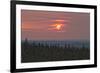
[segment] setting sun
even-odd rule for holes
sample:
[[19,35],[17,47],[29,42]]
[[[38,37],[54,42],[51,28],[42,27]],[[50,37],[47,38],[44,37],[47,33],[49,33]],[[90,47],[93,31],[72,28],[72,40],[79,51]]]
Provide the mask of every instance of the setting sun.
[[50,30],[54,30],[61,31],[62,30],[64,25],[59,23],[55,24],[53,24],[52,23],[51,28],[48,29]]
[[50,24],[48,30],[55,31],[63,31],[65,26],[64,24],[65,20],[58,19],[56,20],[52,20],[53,22],[53,24]]
[[61,30],[62,26],[62,24],[57,24],[56,27],[57,30]]

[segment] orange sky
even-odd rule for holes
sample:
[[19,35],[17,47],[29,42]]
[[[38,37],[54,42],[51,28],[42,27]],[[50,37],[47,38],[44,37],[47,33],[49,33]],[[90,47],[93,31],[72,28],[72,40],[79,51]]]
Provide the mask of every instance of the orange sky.
[[84,40],[82,39],[89,40],[90,38],[90,17],[89,13],[82,13],[66,12],[58,12],[48,11],[44,11],[28,10],[21,10],[21,21],[22,25],[21,23],[22,35],[22,39],[29,38],[27,39],[34,40],[67,40],[69,39],[74,40],[72,39],[76,40],[78,39],[80,40]]

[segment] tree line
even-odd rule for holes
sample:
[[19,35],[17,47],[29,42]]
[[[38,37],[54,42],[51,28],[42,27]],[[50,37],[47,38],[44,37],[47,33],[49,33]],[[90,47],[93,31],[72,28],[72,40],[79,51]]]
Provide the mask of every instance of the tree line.
[[82,47],[76,47],[70,44],[65,44],[65,46],[64,47],[60,46],[58,45],[60,44],[53,45],[51,46],[45,43],[46,44],[33,42],[30,43],[26,38],[21,44],[21,55],[22,59],[21,57],[22,60],[20,61],[25,62],[36,62],[49,61],[53,61],[68,60],[77,60],[90,59],[90,49],[85,47],[83,43]]

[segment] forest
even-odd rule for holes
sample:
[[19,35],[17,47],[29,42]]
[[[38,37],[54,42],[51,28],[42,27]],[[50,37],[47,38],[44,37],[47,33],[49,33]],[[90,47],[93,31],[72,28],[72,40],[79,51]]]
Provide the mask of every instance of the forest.
[[52,45],[48,44],[44,43],[46,44],[39,42],[41,43],[36,43],[35,41],[31,42],[30,43],[28,39],[25,39],[25,40],[21,42],[21,61],[22,63],[35,62],[41,62],[56,61],[60,61],[75,60],[85,60],[90,59],[90,48],[86,47],[85,46],[83,43],[82,47],[78,47],[68,43],[68,44],[63,45],[65,46],[60,46],[60,44]]

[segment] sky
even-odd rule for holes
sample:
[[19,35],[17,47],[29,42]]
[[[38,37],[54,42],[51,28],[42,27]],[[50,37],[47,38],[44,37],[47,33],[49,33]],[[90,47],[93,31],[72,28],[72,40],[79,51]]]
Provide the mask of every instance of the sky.
[[26,38],[30,40],[90,40],[90,15],[89,13],[75,12],[66,12],[47,11],[31,10],[21,10],[21,37],[23,41]]

